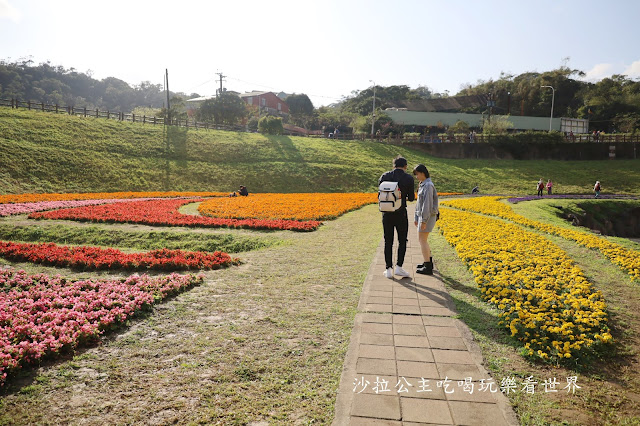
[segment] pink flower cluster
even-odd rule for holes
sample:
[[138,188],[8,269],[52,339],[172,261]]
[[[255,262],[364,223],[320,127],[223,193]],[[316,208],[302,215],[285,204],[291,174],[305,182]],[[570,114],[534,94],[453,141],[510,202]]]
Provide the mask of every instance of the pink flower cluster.
[[[0,204],[0,217],[3,217],[11,215],[31,213],[40,211],[53,210],[63,208],[69,208],[107,204],[133,201],[130,199],[95,199],[93,200],[78,200],[56,201],[50,201],[32,202],[20,203]],[[158,198],[138,198],[137,201],[154,200]]]
[[97,336],[108,328],[124,321],[136,312],[170,295],[202,282],[203,276],[172,274],[161,277],[153,277],[135,274],[125,279],[115,280],[93,280],[69,281],[59,276],[31,275],[11,269],[0,269],[0,386],[4,383],[9,371],[48,355],[55,354],[66,348],[72,348]]
[[112,269],[142,270],[146,269],[167,270],[171,271],[187,269],[217,269],[239,263],[239,259],[233,259],[226,253],[218,251],[211,253],[163,249],[140,253],[126,253],[114,248],[103,248],[87,246],[59,246],[54,243],[24,243],[0,241],[0,256],[17,262],[24,261],[52,266],[65,267],[85,270]]

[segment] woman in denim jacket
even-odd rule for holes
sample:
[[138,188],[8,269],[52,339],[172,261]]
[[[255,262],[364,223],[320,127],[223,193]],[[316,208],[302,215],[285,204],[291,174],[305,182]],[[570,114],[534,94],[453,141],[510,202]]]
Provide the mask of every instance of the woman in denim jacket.
[[439,219],[439,205],[437,192],[430,178],[428,170],[423,164],[419,164],[414,168],[413,172],[420,183],[417,202],[415,210],[414,223],[418,228],[418,236],[424,261],[423,265],[419,265],[416,272],[422,274],[429,275],[433,275],[433,264],[430,247],[427,238],[434,227],[437,219]]

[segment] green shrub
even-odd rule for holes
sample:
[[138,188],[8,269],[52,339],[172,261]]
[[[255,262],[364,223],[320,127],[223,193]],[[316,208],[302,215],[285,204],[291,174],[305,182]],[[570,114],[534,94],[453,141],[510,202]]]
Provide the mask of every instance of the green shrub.
[[274,135],[279,135],[283,134],[284,128],[283,129],[282,119],[279,117],[265,116],[259,119],[258,126],[258,130],[260,133]]

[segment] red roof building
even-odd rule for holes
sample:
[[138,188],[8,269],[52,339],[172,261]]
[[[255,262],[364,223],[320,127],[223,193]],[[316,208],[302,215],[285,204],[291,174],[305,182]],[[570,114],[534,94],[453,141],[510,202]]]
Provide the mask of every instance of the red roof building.
[[276,115],[289,115],[289,107],[287,103],[272,92],[266,92],[254,91],[238,95],[248,104],[260,108],[260,110]]

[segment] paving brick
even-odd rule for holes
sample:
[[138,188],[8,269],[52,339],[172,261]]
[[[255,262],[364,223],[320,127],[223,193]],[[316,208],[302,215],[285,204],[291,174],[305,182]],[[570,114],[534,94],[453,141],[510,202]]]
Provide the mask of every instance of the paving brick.
[[466,346],[463,339],[459,337],[433,337],[429,336],[429,340],[432,348],[437,349],[462,350],[467,350]]
[[399,420],[401,419],[399,398],[395,396],[379,395],[357,394],[354,397],[351,408],[351,416],[371,417],[380,419]]
[[391,313],[392,311],[392,305],[372,304],[366,304],[365,307],[365,311],[370,312],[374,312]]
[[368,323],[362,323],[361,328],[362,332],[369,333],[392,334],[392,324]]
[[448,317],[426,316],[422,316],[422,320],[425,326],[455,326],[455,319]]
[[462,337],[460,331],[455,327],[451,327],[429,326],[425,326],[426,332],[429,337]]
[[444,307],[444,308],[448,307],[449,301],[445,299],[439,298],[419,298],[418,301],[419,306],[427,308],[432,307]]
[[425,336],[414,336],[398,335],[394,335],[394,345],[397,347],[401,346],[408,347],[416,347],[429,348],[430,346],[428,338]]
[[408,335],[421,336],[419,335],[426,336],[425,327],[421,325],[407,324],[393,324],[393,334],[400,335]]
[[[457,385],[454,393],[446,394],[447,400],[452,401],[464,401],[473,402],[492,403],[496,403],[496,399],[492,393],[488,391],[479,391],[479,383],[475,382],[471,384],[473,385],[473,389],[471,393],[464,390],[463,386],[459,386],[459,382]],[[498,389],[497,392],[501,392]]]
[[419,325],[423,324],[423,322],[421,316],[411,315],[393,314],[395,315],[392,315],[393,324],[412,324]]
[[444,307],[428,307],[422,306],[420,310],[420,311],[422,315],[445,316],[451,316],[455,315],[455,312],[454,312],[448,308]]
[[393,294],[390,288],[389,289],[388,291],[370,291],[368,295],[368,296],[373,297],[392,297]]
[[471,355],[468,351],[452,350],[444,350],[434,349],[432,350],[436,363],[464,364],[475,364]]
[[395,386],[398,381],[398,377],[394,375],[393,376],[361,374],[355,377],[353,383],[353,394],[369,394],[392,395],[397,396]]
[[365,333],[360,334],[360,343],[363,344],[386,345],[394,345],[394,339],[392,334],[385,334]]
[[489,419],[492,426],[500,426],[509,424],[506,421],[502,412],[496,404],[479,403],[475,402],[449,401],[449,403],[455,424],[460,425],[486,425]]
[[408,298],[394,297],[393,300],[393,304],[396,305],[419,306],[419,303],[417,298]]
[[388,323],[386,324],[392,323],[392,316],[393,315],[389,314],[363,313],[365,314],[361,314],[362,322],[365,323]]
[[367,344],[359,344],[358,356],[365,358],[390,359],[395,359],[395,351],[394,346],[371,345]]
[[391,297],[372,297],[370,296],[365,299],[367,304],[392,304],[393,302],[393,298]]
[[408,388],[408,392],[397,392],[398,396],[404,397],[415,398],[436,399],[445,400],[446,398],[442,387],[437,387],[437,380],[424,377],[403,377],[412,386],[408,387],[403,381],[403,385]]
[[402,421],[424,422],[444,424],[453,424],[453,420],[447,402],[440,400],[409,398],[401,397],[400,400],[403,414]]
[[356,373],[359,374],[388,375],[392,376],[396,375],[396,369],[395,360],[367,358],[359,357],[356,363]]
[[431,349],[426,348],[404,347],[395,347],[395,355],[397,360],[431,362],[435,362]]
[[432,379],[439,379],[439,374],[435,363],[420,362],[412,361],[402,361],[398,360],[397,363],[397,372],[398,376],[403,377],[422,377]]
[[477,366],[469,364],[447,364],[437,363],[438,370],[441,378],[447,377],[447,378],[458,381],[460,380],[464,380],[470,376],[473,381],[478,382],[482,379],[489,379],[489,377],[484,376],[480,371]]
[[392,312],[396,314],[407,314],[420,315],[421,311],[419,307],[417,306],[397,305],[393,305],[392,308]]

